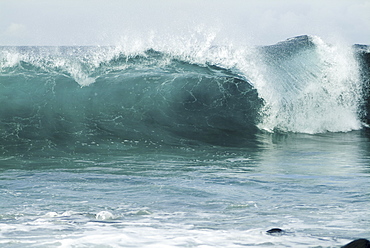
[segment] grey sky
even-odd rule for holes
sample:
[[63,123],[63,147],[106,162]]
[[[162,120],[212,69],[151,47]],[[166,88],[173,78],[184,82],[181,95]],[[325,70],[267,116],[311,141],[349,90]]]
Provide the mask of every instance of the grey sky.
[[237,42],[243,42],[255,45],[271,44],[290,37],[303,34],[317,35],[329,42],[338,39],[350,44],[355,43],[370,44],[370,0],[295,0],[261,0],[257,1],[241,0],[106,0],[102,1],[94,0],[0,0],[0,45],[115,45],[123,40],[136,39],[149,39],[154,36],[162,37],[179,36],[191,36],[193,32],[214,32],[219,40],[226,39]]

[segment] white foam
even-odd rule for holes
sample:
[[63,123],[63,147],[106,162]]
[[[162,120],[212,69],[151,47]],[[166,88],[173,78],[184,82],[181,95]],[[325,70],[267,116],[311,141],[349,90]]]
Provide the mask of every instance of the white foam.
[[269,247],[295,247],[304,248],[312,246],[323,247],[336,246],[348,242],[343,240],[334,240],[330,238],[323,238],[319,239],[308,235],[299,235],[292,232],[286,235],[276,236],[266,234],[266,231],[261,229],[243,230],[229,230],[185,229],[175,226],[170,226],[163,228],[155,228],[142,226],[140,227],[128,227],[123,229],[119,229],[112,226],[93,226],[89,225],[86,231],[77,235],[62,237],[53,242],[61,245],[58,247],[76,247],[81,246],[94,247],[98,246],[111,247],[156,247],[160,248],[165,247],[226,247],[264,246]]
[[311,133],[334,132],[343,132],[361,129],[361,123],[358,116],[358,108],[361,97],[361,83],[359,79],[359,74],[358,65],[352,53],[350,47],[345,47],[338,45],[329,45],[325,43],[318,37],[313,37],[313,41],[317,49],[302,52],[295,57],[290,58],[273,65],[260,65],[260,67],[265,69],[260,72],[262,75],[255,85],[259,93],[265,100],[266,104],[263,110],[264,120],[258,125],[261,129],[272,131],[276,129],[293,132]]
[[111,212],[107,211],[102,211],[96,214],[96,219],[99,220],[105,221],[106,220],[110,220],[114,219],[114,215]]
[[49,212],[45,214],[44,217],[48,218],[52,218],[60,216],[58,213],[54,212]]
[[3,69],[16,66],[21,60],[21,57],[19,53],[5,50],[4,50],[0,52],[0,73]]
[[[278,226],[287,232],[283,235],[270,235],[265,232],[271,227],[250,229],[210,228],[200,228],[183,222],[175,223],[168,221],[166,216],[157,215],[124,221],[106,222],[94,221],[88,218],[83,219],[73,218],[73,216],[63,219],[65,213],[49,212],[39,218],[26,218],[23,222],[11,223],[0,223],[0,244],[14,244],[14,247],[34,246],[41,247],[62,247],[66,248],[77,247],[190,247],[238,247],[253,246],[280,247],[293,247],[304,248],[314,246],[321,247],[339,246],[349,242],[348,240],[326,237],[321,234],[317,236],[306,233],[305,230],[315,230],[321,228],[296,218],[290,218],[286,220],[287,224]],[[96,220],[106,220],[114,218],[112,213],[108,211],[102,211],[96,214]],[[348,224],[342,221],[333,225],[331,232],[343,231]],[[255,205],[254,201],[240,206],[231,206],[235,208],[244,208]],[[324,226],[326,234],[331,227]],[[80,215],[89,216],[80,212],[76,217]],[[271,221],[270,225],[278,223]],[[343,226],[343,230],[337,226]],[[58,217],[57,221],[52,218]]]

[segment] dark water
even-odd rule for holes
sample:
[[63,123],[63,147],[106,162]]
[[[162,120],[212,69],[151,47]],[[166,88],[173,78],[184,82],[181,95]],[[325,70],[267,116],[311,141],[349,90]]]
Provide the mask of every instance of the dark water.
[[[369,238],[370,143],[367,127],[367,95],[366,46],[349,48],[325,44],[320,38],[303,36],[267,47],[232,49],[228,47],[210,47],[205,50],[186,51],[149,49],[129,53],[116,47],[4,47],[0,49],[0,210],[0,243],[2,247],[282,247],[339,247],[356,238]],[[280,235],[271,235],[265,231],[277,227],[286,231]]]

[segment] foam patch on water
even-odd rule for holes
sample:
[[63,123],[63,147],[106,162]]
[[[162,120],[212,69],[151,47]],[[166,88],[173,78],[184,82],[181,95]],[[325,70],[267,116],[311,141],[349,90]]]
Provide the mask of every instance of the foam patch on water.
[[[323,233],[345,233],[344,227],[349,224],[339,220],[324,227],[315,226],[297,218],[290,217],[285,220],[286,224],[280,225],[282,220],[271,220],[265,228],[259,227],[250,229],[234,228],[225,228],[221,226],[210,228],[197,226],[188,222],[172,223],[168,221],[169,217],[181,216],[182,213],[158,213],[154,214],[145,209],[131,209],[126,216],[115,216],[109,211],[104,210],[95,214],[70,211],[60,212],[50,212],[37,216],[18,216],[18,222],[0,222],[0,245],[14,245],[11,247],[22,247],[26,246],[39,247],[61,247],[65,248],[78,247],[182,247],[243,247],[247,246],[256,247],[260,246],[267,247],[296,247],[300,248],[315,247],[338,247],[352,241],[348,239],[325,236]],[[256,207],[255,201],[240,205],[230,206],[235,210]],[[284,231],[277,235],[266,232],[271,228],[275,228],[274,223]],[[206,217],[205,213],[199,213],[200,218]],[[129,216],[134,217],[128,220]]]
[[[0,224],[2,237],[0,244],[7,245],[12,244],[16,247],[21,247],[25,245],[30,245],[36,247],[59,247],[63,248],[78,247],[166,247],[241,247],[249,246],[278,247],[296,247],[300,248],[315,247],[335,247],[345,244],[351,240],[320,237],[320,238],[310,235],[296,232],[292,229],[287,229],[282,235],[273,235],[266,233],[267,229],[233,230],[196,229],[188,225],[156,224],[157,227],[152,227],[153,223],[128,223],[114,224],[94,222],[85,223],[80,230],[63,234],[57,233],[71,225],[59,225],[45,221],[39,222],[30,222],[26,225],[22,224]],[[8,235],[15,232],[19,233],[17,236]]]
[[107,220],[111,220],[114,219],[114,215],[111,212],[107,211],[102,211],[96,214],[96,219],[99,220],[103,221]]

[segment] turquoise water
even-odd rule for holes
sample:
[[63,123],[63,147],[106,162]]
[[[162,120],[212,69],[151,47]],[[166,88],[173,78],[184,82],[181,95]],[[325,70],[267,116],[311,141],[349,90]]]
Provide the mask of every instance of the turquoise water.
[[[318,37],[300,36],[270,46],[258,47],[235,47],[201,42],[188,44],[140,46],[130,49],[123,47],[0,47],[0,247],[8,247],[273,247],[339,247],[357,238],[369,238],[370,180],[369,106],[368,46],[347,47],[327,44]],[[282,228],[285,232],[278,234],[266,233],[270,228]]]
[[[3,157],[1,164],[1,190],[0,241],[3,247],[245,247],[339,247],[353,239],[370,236],[368,215],[370,207],[369,198],[370,177],[368,136],[361,132],[312,135],[281,135],[261,134],[258,138],[260,145],[256,147],[231,148],[212,146],[177,147],[170,148],[141,146],[140,142],[125,151],[111,151],[107,153],[91,148],[95,152],[57,157]],[[282,235],[270,235],[265,232],[275,226],[287,231]]]

